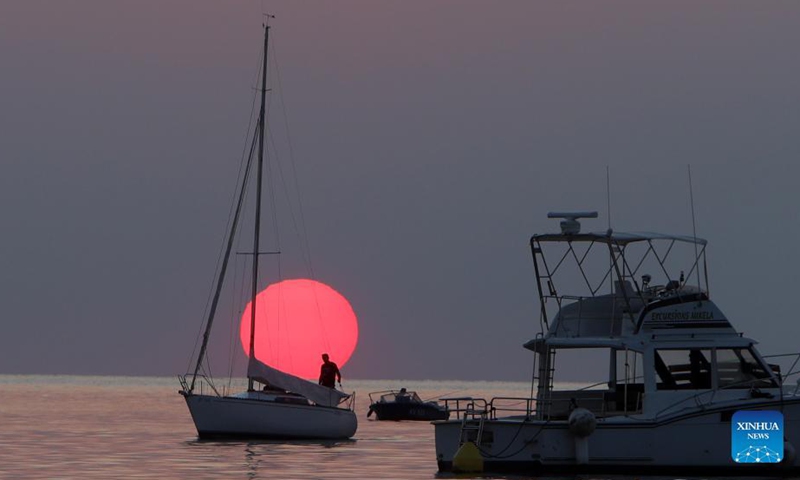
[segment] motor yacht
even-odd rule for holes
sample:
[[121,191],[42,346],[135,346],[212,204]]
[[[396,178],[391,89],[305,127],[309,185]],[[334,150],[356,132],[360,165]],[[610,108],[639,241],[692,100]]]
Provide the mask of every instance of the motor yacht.
[[[764,356],[756,349],[756,341],[740,333],[709,295],[706,255],[707,241],[694,236],[606,231],[582,234],[580,219],[598,217],[596,212],[549,213],[562,222],[559,233],[533,235],[530,244],[539,300],[541,332],[523,346],[534,354],[532,398],[463,398],[446,400],[451,419],[434,422],[437,463],[440,471],[459,471],[460,455],[477,455],[484,470],[536,474],[553,472],[766,475],[799,473],[794,446],[800,444],[800,397],[796,381],[798,354]],[[560,373],[569,369],[598,374],[597,380],[577,387]]]

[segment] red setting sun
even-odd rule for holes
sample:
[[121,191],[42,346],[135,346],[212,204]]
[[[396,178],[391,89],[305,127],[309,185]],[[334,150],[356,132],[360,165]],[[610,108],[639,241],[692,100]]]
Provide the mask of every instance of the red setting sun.
[[[255,339],[255,356],[263,362],[282,371],[304,378],[316,380],[319,374],[322,353],[328,353],[331,360],[341,368],[351,357],[358,340],[358,326],[356,317],[350,304],[342,295],[324,283],[307,279],[286,280],[270,285],[257,295]],[[248,302],[242,317],[240,327],[240,337],[245,354],[249,355],[249,342],[251,318],[251,310]]]

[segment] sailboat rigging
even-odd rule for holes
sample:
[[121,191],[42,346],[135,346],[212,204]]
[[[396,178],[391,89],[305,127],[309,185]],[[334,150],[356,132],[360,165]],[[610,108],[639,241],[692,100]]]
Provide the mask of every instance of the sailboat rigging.
[[[203,334],[202,342],[193,373],[180,377],[181,389],[179,393],[184,397],[200,437],[244,437],[322,439],[350,438],[357,430],[357,420],[353,411],[354,399],[352,395],[316,384],[274,368],[260,361],[255,355],[255,338],[259,266],[260,248],[262,189],[263,184],[266,120],[267,67],[270,25],[264,25],[263,61],[260,86],[260,111],[256,127],[256,133],[245,168],[241,189],[238,196]],[[206,357],[210,337],[245,200],[247,184],[252,173],[254,150],[257,150],[255,185],[255,206],[252,263],[252,287],[250,299],[250,329],[248,351],[247,391],[232,395],[222,395],[210,384],[213,394],[197,393],[198,381],[207,382],[207,378],[200,373]],[[256,382],[265,386],[261,391],[255,389]]]

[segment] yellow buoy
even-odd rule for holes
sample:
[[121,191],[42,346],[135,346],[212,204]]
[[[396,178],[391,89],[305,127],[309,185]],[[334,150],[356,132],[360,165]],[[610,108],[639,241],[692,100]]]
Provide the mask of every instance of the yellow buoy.
[[465,442],[459,449],[453,457],[452,467],[454,472],[482,472],[484,467],[483,463],[483,459],[479,450],[473,442]]

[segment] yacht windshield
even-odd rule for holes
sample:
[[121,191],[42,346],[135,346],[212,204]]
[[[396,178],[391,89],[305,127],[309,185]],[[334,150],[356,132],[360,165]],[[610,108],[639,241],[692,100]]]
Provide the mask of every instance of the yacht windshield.
[[776,385],[771,375],[764,367],[750,350],[745,348],[716,348],[716,366],[712,369],[712,360],[711,349],[659,349],[655,351],[655,368],[657,376],[657,390],[712,389],[712,370],[716,370],[718,388],[732,388],[775,387]]
[[727,349],[717,348],[717,363],[720,388],[733,388],[774,387],[776,386],[769,372],[767,372],[750,350],[741,348],[735,348]]
[[662,390],[695,389],[711,389],[711,351],[707,349],[661,349],[655,351],[655,367],[658,379],[657,389]]

